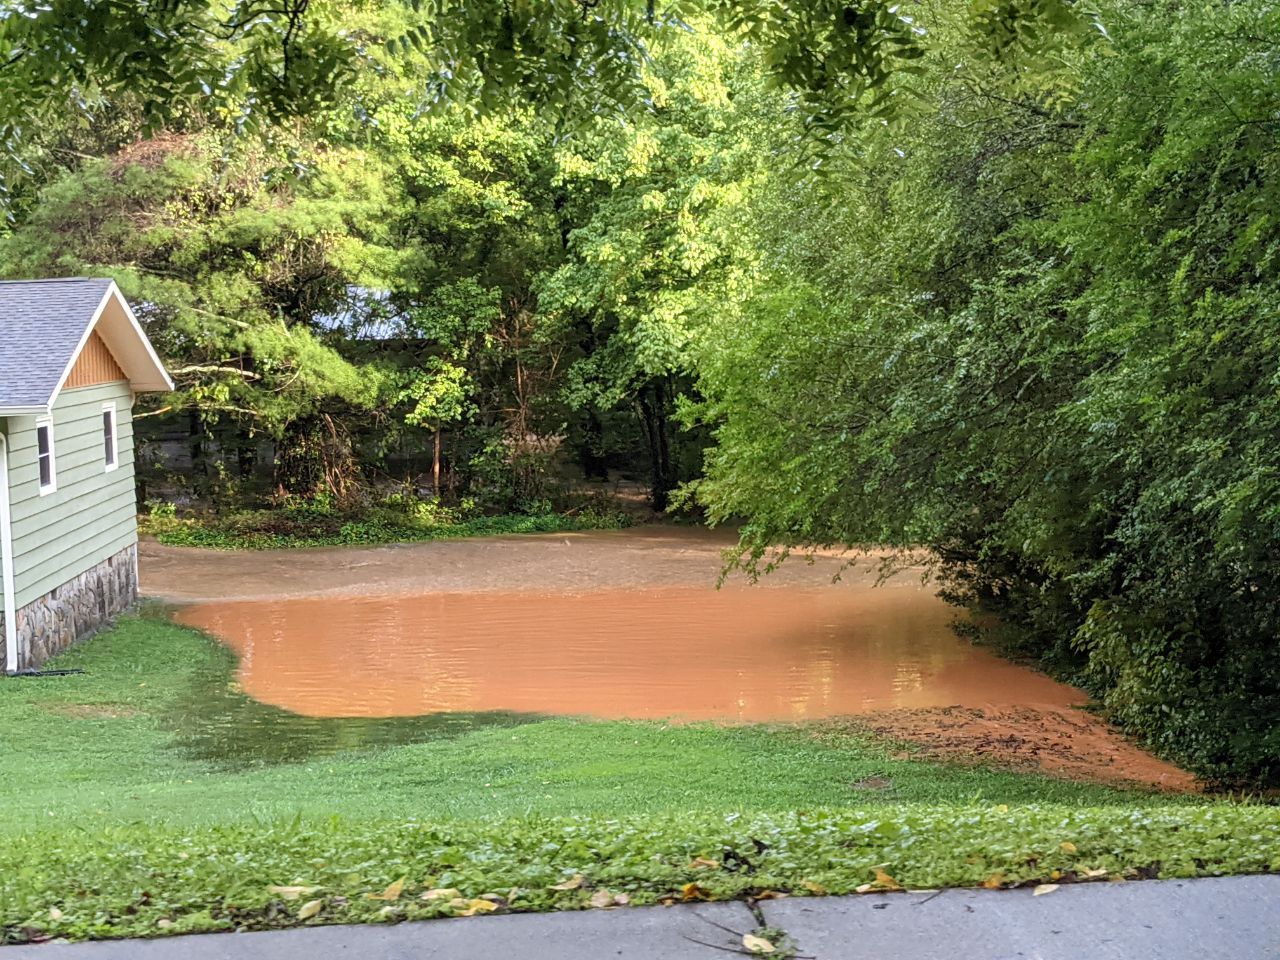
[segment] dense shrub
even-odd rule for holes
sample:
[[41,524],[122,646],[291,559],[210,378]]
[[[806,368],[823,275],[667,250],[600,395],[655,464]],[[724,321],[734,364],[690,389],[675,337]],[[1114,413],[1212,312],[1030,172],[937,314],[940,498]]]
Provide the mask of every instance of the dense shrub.
[[548,509],[522,514],[479,515],[463,507],[448,507],[435,500],[394,494],[375,504],[348,510],[336,509],[327,498],[302,499],[294,498],[275,508],[178,517],[171,504],[157,503],[140,520],[140,530],[164,544],[229,549],[255,549],[425,541],[480,536],[623,528],[633,522],[625,513],[606,503],[590,501],[569,512],[557,513]]
[[785,237],[771,293],[724,327],[703,357],[704,416],[720,425],[701,496],[716,517],[748,516],[748,544],[889,541],[933,546],[950,597],[1000,614],[1001,638],[1089,687],[1116,720],[1162,752],[1210,779],[1280,785],[1280,149],[1279,11],[1260,0],[1225,7],[1109,3],[1100,10],[1102,29],[1068,53],[1053,99],[965,63],[962,38],[925,69],[928,114],[910,128],[868,131],[852,187],[834,195],[785,190],[765,203],[765,217]]

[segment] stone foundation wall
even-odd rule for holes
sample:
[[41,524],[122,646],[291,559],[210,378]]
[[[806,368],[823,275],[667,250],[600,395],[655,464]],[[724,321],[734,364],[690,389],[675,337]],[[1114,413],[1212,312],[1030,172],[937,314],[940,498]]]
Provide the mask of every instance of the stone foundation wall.
[[[37,668],[51,657],[95,632],[114,617],[134,604],[138,597],[137,546],[133,544],[68,581],[44,596],[17,610],[18,669]],[[3,652],[3,613],[0,611],[0,652]]]

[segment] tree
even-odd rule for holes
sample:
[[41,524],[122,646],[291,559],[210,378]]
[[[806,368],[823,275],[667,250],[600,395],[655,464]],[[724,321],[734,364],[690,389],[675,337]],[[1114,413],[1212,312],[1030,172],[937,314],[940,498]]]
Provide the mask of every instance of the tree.
[[434,438],[451,446],[454,478],[465,486],[473,481],[486,489],[471,491],[487,501],[521,502],[535,465],[526,455],[539,439],[556,435],[564,425],[563,404],[557,399],[559,360],[565,344],[543,336],[534,285],[538,272],[552,268],[562,256],[551,186],[552,128],[526,110],[475,118],[456,111],[441,115],[423,115],[408,101],[390,98],[377,115],[378,148],[395,171],[402,202],[390,227],[397,253],[391,296],[417,346],[402,355],[401,372],[412,381],[424,375],[432,379],[440,361],[466,372],[456,381],[466,394],[464,407],[445,437]]
[[742,230],[740,214],[754,184],[764,175],[768,157],[762,130],[767,124],[758,65],[712,33],[694,30],[665,44],[644,74],[653,110],[633,124],[602,123],[559,146],[556,158],[558,187],[564,192],[559,211],[567,254],[562,265],[544,275],[537,287],[540,303],[566,339],[577,336],[580,355],[566,373],[569,404],[601,415],[621,406],[636,411],[648,451],[653,507],[665,510],[671,490],[696,467],[696,459],[682,465],[675,448],[681,439],[675,417],[677,399],[692,386],[694,345],[710,317],[750,291],[757,264],[751,232]]
[[[363,239],[373,237],[385,220],[387,197],[371,158],[297,141],[288,159],[252,141],[206,134],[141,140],[107,160],[94,161],[49,185],[22,225],[0,241],[0,254],[7,276],[114,275],[171,365],[179,389],[165,400],[166,408],[191,413],[197,437],[224,418],[249,434],[261,430],[282,439],[286,447],[277,479],[287,489],[309,490],[333,484],[345,442],[325,416],[328,401],[372,408],[381,386],[377,367],[357,367],[326,341],[322,318],[343,312],[356,285],[367,282],[374,247]],[[287,451],[309,451],[295,459]]]
[[[34,130],[71,108],[91,113],[128,95],[139,105],[151,130],[173,127],[177,119],[213,108],[251,125],[320,114],[339,100],[360,72],[359,64],[384,46],[421,76],[417,101],[426,104],[464,103],[486,109],[523,99],[547,113],[588,119],[606,105],[625,108],[644,103],[641,76],[651,46],[686,29],[686,22],[706,13],[754,47],[778,82],[793,90],[814,131],[837,133],[865,111],[891,112],[894,102],[888,81],[919,59],[928,39],[892,0],[873,0],[855,5],[829,0],[781,3],[770,0],[682,0],[660,7],[651,0],[451,0],[425,5],[418,0],[403,0],[394,6],[404,28],[394,35],[366,29],[379,4],[352,0],[2,0],[0,12],[0,134],[11,174],[20,168]],[[1014,62],[1064,32],[1078,32],[1088,19],[1068,0],[989,0],[976,6],[970,25],[986,46]]]
[[432,483],[434,495],[438,497],[441,492],[441,431],[446,424],[457,422],[468,412],[468,373],[462,366],[439,357],[432,357],[414,374],[398,399],[412,401],[412,408],[406,415],[406,422],[428,427],[433,435]]
[[717,442],[697,494],[716,520],[746,516],[744,564],[773,542],[801,546],[882,542],[933,549],[948,597],[994,615],[991,635],[1092,689],[1115,719],[1161,752],[1213,780],[1280,783],[1280,679],[1273,637],[1280,601],[1276,551],[1280,506],[1275,349],[1280,333],[1274,257],[1280,246],[1280,177],[1271,121],[1280,93],[1271,63],[1280,45],[1277,12],[1261,0],[1219,8],[1152,8],[1117,0],[1101,9],[1108,30],[1064,61],[1072,98],[1032,97],[1005,73],[963,61],[963,25],[943,19],[930,25],[937,50],[920,85],[933,110],[908,128],[869,127],[857,140],[861,164],[824,184],[783,183],[761,203],[760,220],[777,266],[745,313],[703,338],[697,364]]

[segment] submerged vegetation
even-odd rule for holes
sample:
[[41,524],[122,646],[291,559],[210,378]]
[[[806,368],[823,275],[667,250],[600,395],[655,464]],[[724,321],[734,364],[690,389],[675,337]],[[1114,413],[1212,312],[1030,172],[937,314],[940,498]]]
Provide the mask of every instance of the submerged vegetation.
[[609,903],[742,897],[770,890],[806,895],[871,889],[1214,875],[1268,870],[1280,859],[1280,809],[1049,779],[1044,776],[904,758],[894,746],[846,727],[837,733],[800,726],[727,727],[483,714],[380,720],[309,719],[256,703],[234,688],[229,652],[195,631],[174,626],[156,610],[94,638],[51,664],[84,673],[0,684],[0,716],[9,746],[0,756],[5,821],[0,830],[0,942],[279,927],[301,923],[368,922],[510,910],[581,908]]

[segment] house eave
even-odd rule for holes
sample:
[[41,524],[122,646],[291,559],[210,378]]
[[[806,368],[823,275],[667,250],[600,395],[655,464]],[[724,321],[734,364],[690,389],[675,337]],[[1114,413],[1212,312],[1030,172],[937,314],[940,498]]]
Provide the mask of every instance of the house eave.
[[51,411],[50,405],[25,405],[21,406],[0,406],[0,417],[37,416],[42,416],[49,415]]

